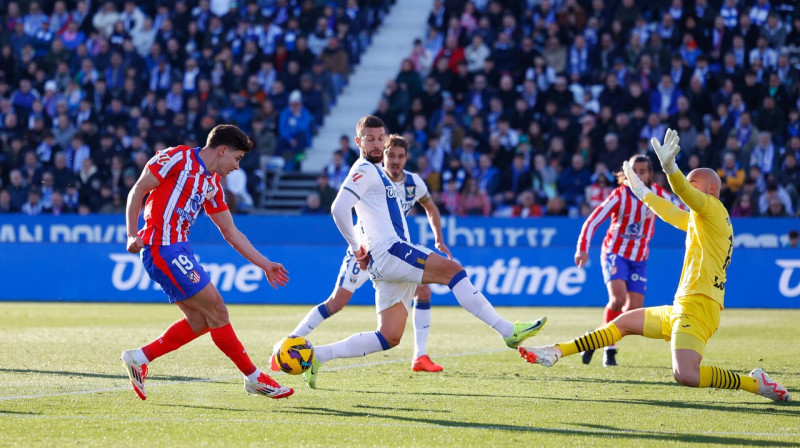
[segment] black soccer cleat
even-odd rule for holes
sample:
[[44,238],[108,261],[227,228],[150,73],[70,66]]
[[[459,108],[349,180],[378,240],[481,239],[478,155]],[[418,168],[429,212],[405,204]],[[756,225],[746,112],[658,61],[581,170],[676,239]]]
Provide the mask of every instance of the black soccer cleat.
[[592,358],[594,353],[594,350],[587,350],[582,353],[582,360],[583,364],[587,365],[590,364]]
[[617,349],[607,349],[604,352],[603,366],[608,367],[618,366],[616,359]]

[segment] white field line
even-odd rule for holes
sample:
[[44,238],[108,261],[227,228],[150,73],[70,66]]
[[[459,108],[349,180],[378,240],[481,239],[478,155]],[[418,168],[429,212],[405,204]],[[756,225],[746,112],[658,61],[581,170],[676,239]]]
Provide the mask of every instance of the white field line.
[[[73,391],[41,394],[10,396],[0,397],[0,402],[64,396],[68,396],[83,395],[124,390],[130,390],[130,385],[125,386]],[[189,383],[196,383],[226,381],[241,379],[240,375],[209,379],[168,380],[166,381],[152,380],[148,381],[147,386],[148,389]],[[336,371],[390,364],[406,363],[408,360],[388,360],[345,365],[340,366],[326,367],[325,371]],[[503,348],[483,351],[467,352],[445,355],[440,355],[436,358],[446,358],[468,356],[506,351]],[[271,372],[270,370],[269,374],[273,376],[277,374],[284,375],[284,372]],[[124,378],[125,374],[121,374],[119,378]]]

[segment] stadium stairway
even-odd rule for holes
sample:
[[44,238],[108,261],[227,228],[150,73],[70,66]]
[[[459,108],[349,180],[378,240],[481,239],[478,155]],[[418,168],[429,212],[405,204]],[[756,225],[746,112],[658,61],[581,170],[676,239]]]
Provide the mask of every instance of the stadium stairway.
[[349,78],[348,84],[338,98],[314,139],[301,168],[304,173],[318,173],[331,161],[332,153],[338,148],[340,135],[354,136],[355,125],[361,116],[374,112],[387,81],[394,78],[399,71],[402,59],[411,52],[414,39],[424,37],[428,16],[431,6],[431,0],[397,0],[382,24],[373,36],[371,44],[362,56],[361,61]]
[[270,173],[267,179],[265,191],[261,198],[261,206],[258,213],[272,215],[297,214],[306,204],[306,199],[310,192],[316,188],[316,174],[305,173],[301,172],[284,172],[280,173]]

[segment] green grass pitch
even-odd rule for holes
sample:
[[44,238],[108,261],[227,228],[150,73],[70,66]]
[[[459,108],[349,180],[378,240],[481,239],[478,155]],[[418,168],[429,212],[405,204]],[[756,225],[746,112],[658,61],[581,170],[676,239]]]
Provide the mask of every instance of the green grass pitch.
[[[317,390],[305,389],[301,376],[275,375],[278,381],[297,389],[293,397],[277,401],[245,394],[240,374],[207,335],[151,364],[147,400],[142,402],[132,392],[119,358],[121,350],[148,343],[181,314],[171,305],[20,303],[1,303],[0,318],[0,446],[135,446],[139,447],[346,446],[488,446],[640,446],[711,445],[800,446],[800,402],[778,404],[743,391],[683,388],[672,381],[668,343],[631,337],[620,342],[619,368],[602,368],[600,355],[587,367],[575,355],[548,369],[523,362],[495,333],[460,308],[433,306],[429,354],[446,368],[441,374],[415,373],[409,369],[414,336],[410,320],[403,343],[395,349],[362,358],[332,361],[321,369]],[[800,400],[800,345],[797,328],[800,310],[725,310],[719,330],[708,345],[704,362],[743,373],[760,366],[790,389],[796,400]],[[230,306],[231,321],[256,364],[267,369],[271,344],[287,334],[308,310],[307,306]],[[602,310],[582,308],[500,308],[501,314],[513,320],[549,316],[549,323],[533,343],[537,345],[570,339],[598,325]],[[375,329],[374,307],[349,307],[317,329],[309,339],[317,345],[332,342],[356,332]]]

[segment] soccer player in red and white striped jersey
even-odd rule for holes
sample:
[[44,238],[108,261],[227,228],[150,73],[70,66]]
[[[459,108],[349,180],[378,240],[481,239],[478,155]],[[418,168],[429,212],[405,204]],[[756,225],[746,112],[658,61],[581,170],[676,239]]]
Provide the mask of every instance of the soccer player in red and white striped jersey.
[[[219,178],[237,169],[242,158],[253,146],[253,141],[234,125],[220,125],[211,130],[204,148],[179,146],[159,151],[149,162],[129,194],[126,208],[127,250],[132,253],[140,253],[145,269],[153,280],[159,283],[171,302],[179,307],[185,318],[174,323],[159,337],[150,343],[137,349],[123,351],[121,356],[134,390],[142,400],[146,399],[145,380],[150,362],[188,343],[206,333],[210,333],[214,344],[231,359],[244,375],[244,387],[247,392],[277,398],[287,397],[293,393],[293,389],[282,386],[255,367],[230,324],[227,309],[219,292],[194,255],[188,239],[190,229],[203,208],[217,226],[227,242],[248,260],[263,270],[269,283],[274,287],[287,285],[287,270],[279,263],[272,262],[262,255],[236,227],[224,198]],[[142,200],[149,192],[144,213],[145,227],[137,232],[138,221]]]
[[[649,252],[649,242],[653,235],[656,215],[620,181],[620,185],[596,207],[583,224],[577,245],[575,256],[575,262],[578,267],[583,267],[588,259],[589,244],[596,230],[607,218],[611,217],[611,222],[601,246],[601,264],[609,298],[604,314],[604,319],[606,323],[611,321],[625,311],[642,307],[647,283],[646,262]],[[633,168],[643,182],[656,194],[671,201],[669,192],[652,182],[653,176],[652,164],[648,156],[636,155],[629,160]],[[604,355],[604,366],[616,366],[616,345],[606,347]],[[589,364],[594,351],[586,351],[583,355],[583,363]]]

